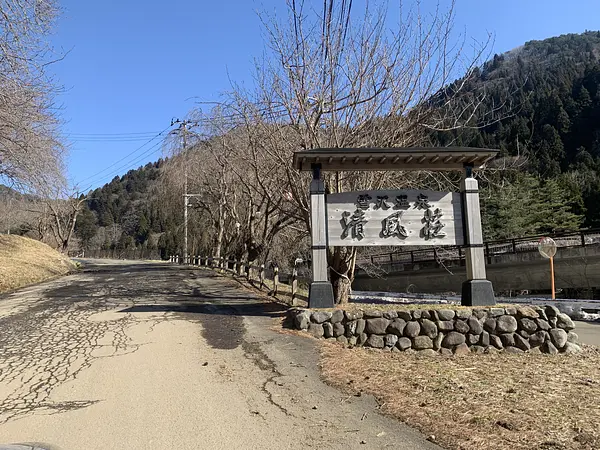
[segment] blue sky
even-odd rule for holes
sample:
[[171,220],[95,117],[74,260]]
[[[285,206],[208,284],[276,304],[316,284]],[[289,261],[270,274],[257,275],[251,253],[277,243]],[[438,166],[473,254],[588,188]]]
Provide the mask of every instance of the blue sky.
[[[110,0],[98,1],[62,0],[63,12],[51,41],[57,53],[68,52],[64,60],[52,66],[52,73],[64,90],[56,99],[64,125],[64,134],[70,142],[68,166],[70,180],[81,189],[100,186],[130,169],[158,159],[162,153],[156,139],[135,151],[157,133],[168,128],[172,118],[183,118],[198,100],[213,101],[230,86],[230,79],[247,84],[252,82],[252,59],[263,51],[260,22],[256,10],[276,11],[282,17],[286,0],[182,0],[170,3],[156,0]],[[600,29],[600,0],[456,0],[456,29],[480,41],[490,32],[495,33],[494,52],[501,53],[534,39],[542,39],[560,34]],[[423,8],[434,7],[435,0],[422,0]],[[358,9],[363,2],[355,1],[353,6]],[[390,8],[398,2],[389,0]],[[313,0],[318,7],[322,1]],[[441,0],[442,6],[450,0]]]

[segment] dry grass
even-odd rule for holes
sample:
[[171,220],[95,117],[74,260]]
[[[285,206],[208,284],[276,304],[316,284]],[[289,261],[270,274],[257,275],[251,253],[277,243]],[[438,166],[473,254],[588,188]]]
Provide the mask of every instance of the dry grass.
[[[273,300],[279,301],[288,305],[292,305],[292,290],[291,286],[283,283],[279,283],[277,296],[272,296],[271,297],[274,285],[273,280],[264,279],[264,284],[261,288],[259,281],[257,280],[248,281],[246,277],[232,274],[231,272],[216,268],[212,268],[212,270],[219,274],[230,278],[239,282],[241,286],[254,292],[258,292],[266,298]],[[305,289],[299,288],[295,300],[295,306],[303,307],[307,307],[308,291]]]
[[35,240],[19,236],[9,235],[0,235],[0,293],[12,291],[21,287],[63,275],[74,269],[73,263],[65,256],[56,251],[47,245]]
[[[291,286],[283,283],[279,283],[277,297],[282,300],[286,303],[291,305],[292,299],[292,290]],[[300,306],[306,306],[308,298],[308,291],[305,289],[299,288],[296,297],[296,304]],[[268,291],[272,291],[274,287],[274,284],[272,280],[265,280],[264,284]]]
[[600,352],[597,348],[586,346],[582,354],[557,356],[500,354],[455,356],[449,357],[399,353],[386,353],[377,350],[344,348],[334,343],[322,343],[322,375],[330,383],[350,393],[363,392],[377,396],[383,411],[420,430],[438,443],[450,449],[494,450],[523,449],[600,449]]

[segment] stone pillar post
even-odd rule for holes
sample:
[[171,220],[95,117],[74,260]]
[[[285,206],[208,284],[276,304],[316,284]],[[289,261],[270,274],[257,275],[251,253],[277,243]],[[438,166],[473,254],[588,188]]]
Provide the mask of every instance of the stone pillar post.
[[326,228],[327,224],[325,194],[325,187],[324,182],[321,178],[321,164],[313,164],[313,179],[310,186],[311,216],[311,234],[312,266],[312,281],[310,285],[308,303],[309,308],[332,308],[334,304],[333,290],[328,278],[327,247],[327,237]]
[[465,166],[465,177],[461,183],[463,222],[465,241],[465,252],[467,279],[462,286],[461,304],[466,306],[495,305],[495,300],[492,283],[486,279],[485,259],[479,197],[478,182],[472,175],[472,166]]

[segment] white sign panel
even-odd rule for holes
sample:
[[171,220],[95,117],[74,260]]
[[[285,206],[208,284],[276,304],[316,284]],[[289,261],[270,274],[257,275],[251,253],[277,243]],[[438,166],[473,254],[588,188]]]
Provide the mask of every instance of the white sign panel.
[[379,191],[361,191],[326,195],[327,213],[327,228],[328,246],[388,246],[417,245],[421,246],[440,245],[464,245],[460,193],[427,191],[423,190],[383,190]]

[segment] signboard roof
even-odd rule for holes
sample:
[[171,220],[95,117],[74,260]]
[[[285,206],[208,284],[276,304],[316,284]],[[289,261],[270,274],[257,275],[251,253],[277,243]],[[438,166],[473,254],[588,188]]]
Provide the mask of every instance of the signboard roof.
[[499,150],[467,147],[439,147],[435,148],[415,147],[413,148],[386,148],[382,149],[366,148],[349,148],[317,149],[294,152],[293,164],[296,169],[303,171],[312,170],[312,164],[321,164],[321,171],[340,171],[371,170],[375,171],[398,170],[437,170],[441,171],[462,170],[467,164],[476,169],[480,168],[488,161],[494,158]]

